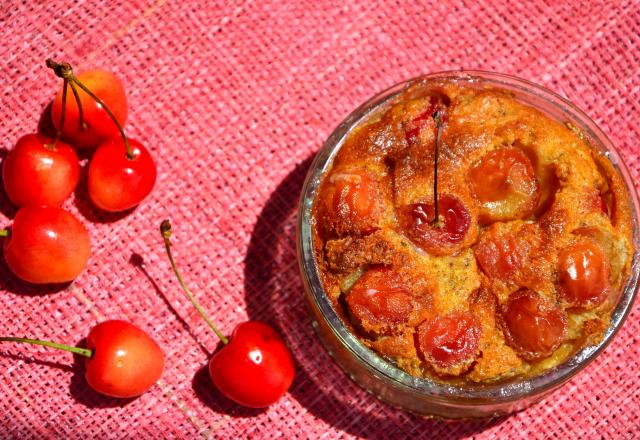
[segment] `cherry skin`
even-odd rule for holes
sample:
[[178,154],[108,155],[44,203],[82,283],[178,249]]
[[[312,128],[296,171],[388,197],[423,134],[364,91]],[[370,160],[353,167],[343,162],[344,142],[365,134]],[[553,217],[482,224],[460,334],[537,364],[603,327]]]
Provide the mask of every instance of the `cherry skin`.
[[19,206],[36,205],[58,206],[72,193],[76,186],[79,178],[79,166],[77,156],[73,148],[59,140],[54,143],[53,139],[40,134],[28,134],[19,139],[14,149],[10,151],[3,163],[3,181],[8,196],[13,203]]
[[128,159],[125,143],[121,137],[116,137],[106,141],[98,147],[93,156],[89,165],[88,178],[89,195],[93,203],[98,207],[106,211],[115,212],[124,211],[137,206],[151,191],[156,181],[156,169],[154,161],[146,148],[138,141],[128,139],[134,158]]
[[[62,132],[63,138],[67,140],[77,148],[94,148],[109,138],[120,135],[117,126],[105,111],[103,107],[84,91],[77,87],[80,98],[83,114],[83,126],[79,127],[79,110],[73,93],[69,89],[66,98],[66,115]],[[118,78],[110,72],[102,70],[90,70],[81,73],[76,77],[93,93],[104,102],[114,115],[120,124],[124,126],[127,116],[127,102],[124,87]],[[52,120],[55,127],[59,129],[62,106],[62,90],[55,97],[52,108]]]
[[247,407],[258,408],[266,407],[277,401],[289,388],[293,381],[295,371],[292,357],[286,345],[276,331],[267,324],[256,321],[248,321],[237,326],[228,344],[214,354],[209,363],[209,373],[214,384],[223,394],[232,400]]
[[411,240],[426,251],[436,255],[447,255],[456,251],[468,232],[471,224],[471,214],[459,199],[451,195],[443,195],[438,198],[439,220],[438,224],[433,223],[435,212],[433,204],[419,203],[409,205],[399,208],[399,224]]
[[37,284],[62,283],[71,281],[79,275],[85,267],[91,252],[89,235],[84,225],[68,212],[60,208],[54,207],[44,207],[28,206],[20,209],[15,216],[9,237],[6,239],[4,249],[6,262],[16,276],[26,281]]
[[346,300],[352,319],[367,332],[371,332],[380,334],[391,333],[406,324],[416,324],[415,320],[419,320],[425,308],[416,300],[408,287],[403,283],[398,274],[387,268],[374,268],[367,271],[356,282],[346,296]]
[[422,356],[439,372],[461,372],[469,367],[475,360],[478,354],[478,345],[480,334],[480,326],[476,319],[469,313],[463,312],[454,312],[447,315],[436,317],[421,324],[418,328],[418,345]]
[[490,152],[481,159],[480,163],[469,171],[469,180],[472,190],[481,204],[480,220],[486,223],[524,218],[531,214],[537,205],[540,195],[540,188],[531,163],[527,156],[519,150],[514,148],[502,148]]
[[558,259],[558,287],[561,295],[570,307],[592,308],[602,303],[606,298],[609,291],[610,284],[609,280],[610,268],[604,253],[599,246],[589,240],[582,240],[566,247],[560,251]]
[[507,344],[511,346],[518,352],[519,356],[527,360],[537,360],[550,356],[562,343],[567,330],[567,320],[565,312],[547,298],[533,291],[525,289],[511,295],[502,310],[502,325]]
[[376,228],[376,214],[378,210],[377,202],[379,193],[375,179],[370,176],[366,170],[355,170],[350,172],[341,172],[332,174],[329,179],[329,186],[325,200],[326,211],[329,216],[328,222],[337,233],[347,231],[366,233]]
[[519,252],[518,243],[513,234],[505,234],[497,237],[491,237],[485,236],[480,242],[474,250],[474,254],[480,266],[485,274],[492,278],[496,278],[504,280],[508,280],[522,267],[522,257]]
[[158,381],[164,368],[164,353],[158,344],[145,332],[133,324],[119,320],[110,320],[101,323],[92,328],[87,338],[87,348],[93,351],[93,357],[86,359],[86,371],[85,376],[88,384],[99,393],[112,397],[127,398],[138,396],[144,393]]

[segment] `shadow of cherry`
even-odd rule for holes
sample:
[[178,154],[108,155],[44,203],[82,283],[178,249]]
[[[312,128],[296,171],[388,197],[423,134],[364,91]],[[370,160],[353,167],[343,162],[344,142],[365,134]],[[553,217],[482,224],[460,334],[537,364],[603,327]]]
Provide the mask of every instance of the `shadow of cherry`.
[[209,374],[208,364],[204,364],[195,374],[192,381],[192,387],[196,395],[201,402],[216,412],[223,413],[236,418],[249,418],[266,412],[266,408],[255,409],[246,407],[238,404],[224,396],[214,385]]
[[[8,219],[13,219],[18,210],[18,207],[12,203],[7,194],[3,183],[0,187],[0,212]],[[4,165],[4,161],[9,153],[9,149],[2,148],[0,151],[0,159]],[[6,224],[3,224],[2,227],[8,226],[10,220],[7,220]]]
[[245,260],[245,294],[249,318],[265,321],[277,328],[291,349],[297,362],[296,379],[288,393],[312,414],[335,428],[360,437],[404,438],[414,435],[425,435],[440,438],[460,438],[472,435],[503,422],[507,417],[490,420],[451,422],[421,417],[385,405],[361,389],[340,370],[323,348],[312,328],[312,322],[303,297],[303,286],[299,275],[296,254],[296,219],[300,192],[313,157],[309,157],[301,163],[282,181],[271,195],[262,211],[254,228]]
[[[75,401],[89,408],[106,408],[123,407],[129,404],[139,397],[127,398],[116,398],[103,395],[92,389],[87,383],[85,378],[86,364],[87,358],[83,356],[74,354],[74,362],[72,367],[73,373],[71,380],[69,389],[71,395]],[[86,337],[79,342],[78,347],[86,347]]]
[[10,359],[16,361],[21,361],[27,364],[36,364],[52,368],[58,369],[67,372],[74,372],[73,367],[74,366],[58,362],[49,361],[35,358],[21,354],[14,354],[10,353],[0,352],[0,356],[4,358]]
[[144,259],[140,254],[133,252],[129,260],[129,263],[138,269],[145,277],[148,280],[158,296],[163,301],[165,305],[174,316],[183,328],[198,345],[203,352],[207,355],[207,357],[211,356],[211,352],[201,343],[193,332],[191,327],[187,323],[179,314],[155,280],[146,269]]

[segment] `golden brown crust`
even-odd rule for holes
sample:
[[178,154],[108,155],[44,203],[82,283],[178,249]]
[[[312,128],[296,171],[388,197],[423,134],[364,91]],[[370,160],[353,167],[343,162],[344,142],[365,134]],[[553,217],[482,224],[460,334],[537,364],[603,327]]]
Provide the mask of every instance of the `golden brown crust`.
[[[494,89],[463,87],[452,81],[424,82],[415,84],[350,133],[323,182],[314,209],[314,246],[325,289],[348,326],[356,332],[365,344],[411,374],[452,382],[490,382],[538,373],[555,365],[584,345],[598,343],[608,324],[611,310],[629,273],[632,252],[631,209],[623,180],[606,157],[592,149],[580,133],[517,101],[509,92]],[[500,322],[506,301],[523,288],[542,296],[546,304],[561,307],[567,314],[567,329],[553,354],[542,361],[521,356],[506,341]],[[610,267],[611,294],[605,302],[587,310],[572,308],[563,303],[558,290],[558,254],[580,240],[588,240],[602,249]],[[431,115],[435,109],[446,109],[438,161],[438,192],[442,198],[449,194],[463,205],[468,226],[453,244],[435,248],[420,240],[403,217],[407,207],[432,204],[436,124]],[[416,345],[416,328],[428,320],[453,313],[471,314],[478,323],[477,356],[472,364],[468,362],[449,368],[436,368],[422,358]],[[362,324],[363,309],[348,314],[351,280],[381,266],[397,277],[410,294],[389,293],[390,315],[403,309],[392,302],[406,297],[409,302],[428,294],[429,300],[413,310],[405,322],[396,318],[393,327]],[[490,211],[504,205],[479,200],[486,173],[502,169],[510,186],[523,189],[506,211]],[[478,168],[491,156],[497,164]],[[368,177],[369,188],[355,175]]]

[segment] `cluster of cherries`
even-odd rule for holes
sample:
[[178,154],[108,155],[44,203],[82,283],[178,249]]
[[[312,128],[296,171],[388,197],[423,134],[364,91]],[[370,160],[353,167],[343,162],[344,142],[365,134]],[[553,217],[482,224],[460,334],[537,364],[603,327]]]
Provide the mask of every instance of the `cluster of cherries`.
[[[586,310],[595,308],[606,300],[610,292],[609,276],[610,267],[602,248],[589,230],[573,232],[581,239],[559,250],[557,263],[559,304],[530,289],[522,289],[513,294],[496,312],[507,342],[522,358],[533,361],[548,357],[562,344],[567,331],[567,309]],[[417,325],[417,346],[422,356],[438,371],[455,375],[472,364],[477,353],[482,324],[470,312],[458,312],[425,320],[424,307],[407,286],[402,284],[391,269],[373,266],[352,284],[346,299],[350,314],[366,332],[388,331],[392,326]],[[438,195],[437,177],[439,148],[443,129],[446,123],[446,106],[433,98],[426,110],[404,125],[408,145],[418,142],[422,130],[435,130],[434,203],[417,203],[397,207],[398,223],[404,234],[420,248],[434,255],[450,255],[475,242],[475,222],[464,198],[451,194]],[[530,217],[541,204],[541,190],[531,159],[516,147],[504,147],[489,152],[469,171],[468,180],[472,194],[479,205],[478,222],[482,225]],[[377,222],[380,194],[376,180],[365,169],[342,175],[332,181],[327,206],[330,219],[360,233],[372,232]],[[510,229],[506,234],[486,232],[474,248],[474,253],[480,267],[489,278],[510,282],[530,263],[531,237]],[[600,202],[593,205],[606,216],[610,211],[600,194]]]
[[[126,96],[121,82],[112,73],[102,70],[91,70],[75,76],[70,65],[47,60],[47,64],[64,82],[62,91],[56,96],[52,108],[52,117],[57,133],[53,139],[41,133],[23,136],[4,161],[3,174],[5,188],[10,200],[20,207],[10,228],[1,232],[5,238],[5,259],[11,270],[22,280],[37,284],[65,283],[74,280],[84,268],[91,252],[88,232],[81,222],[60,206],[76,188],[80,174],[78,158],[74,149],[95,149],[89,164],[88,178],[89,196],[98,208],[112,212],[126,211],[135,207],[152,191],[156,177],[155,164],[146,148],[140,143],[126,137],[123,128],[127,114]],[[160,229],[170,263],[182,289],[224,345],[210,359],[209,370],[213,382],[223,394],[240,404],[251,407],[265,407],[275,402],[289,389],[294,377],[293,358],[285,343],[273,328],[263,322],[249,321],[237,326],[230,339],[219,332],[187,287],[179,273],[171,252],[171,224],[165,219]],[[95,390],[110,397],[129,398],[143,394],[160,379],[164,368],[164,352],[154,339],[134,324],[120,320],[108,320],[91,328],[84,348],[36,339],[17,337],[0,337],[0,341],[6,341],[35,344],[68,351],[86,357],[86,381]],[[70,100],[69,88],[74,96]]]
[[76,76],[69,64],[47,60],[47,64],[64,82],[63,89],[55,97],[51,110],[52,121],[57,131],[54,139],[42,133],[28,134],[20,138],[3,163],[3,181],[8,198],[20,208],[15,217],[11,230],[3,230],[3,235],[8,236],[5,251],[6,262],[15,275],[28,282],[42,284],[71,282],[85,267],[91,252],[89,235],[83,224],[70,213],[60,207],[76,188],[80,174],[79,162],[75,149],[95,149],[88,167],[88,193],[91,200],[98,208],[111,212],[126,211],[136,206],[152,191],[156,178],[156,167],[150,154],[142,144],[125,136],[123,129],[127,115],[127,104],[124,88],[116,76],[104,70],[91,70]]

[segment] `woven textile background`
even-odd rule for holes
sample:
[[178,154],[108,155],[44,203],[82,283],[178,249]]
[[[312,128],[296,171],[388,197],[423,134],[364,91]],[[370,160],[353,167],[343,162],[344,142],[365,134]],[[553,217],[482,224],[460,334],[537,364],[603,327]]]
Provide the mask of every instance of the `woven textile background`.
[[[67,353],[11,344],[0,345],[0,437],[29,438],[131,437],[208,438],[355,438],[462,438],[639,438],[640,430],[640,307],[638,303],[613,344],[578,377],[540,404],[518,414],[492,421],[453,423],[423,419],[386,406],[354,385],[330,360],[313,333],[302,297],[295,256],[295,211],[301,185],[312,156],[343,117],[370,96],[395,83],[423,73],[460,68],[493,70],[517,75],[546,86],[572,100],[598,122],[618,146],[637,183],[640,173],[640,1],[457,1],[409,2],[251,1],[35,1],[11,2],[0,2],[0,116],[3,158],[21,135],[35,130],[60,81],[43,65],[46,57],[69,60],[76,68],[102,67],[114,71],[125,83],[129,101],[128,133],[148,146],[158,163],[158,183],[150,198],[128,216],[105,216],[87,203],[86,180],[65,206],[89,227],[94,251],[86,271],[66,290],[51,292],[20,283],[0,264],[0,333],[40,337],[76,345],[100,319],[119,318],[130,320],[154,335],[167,352],[166,370],[159,385],[136,400],[124,402],[99,396],[85,386],[81,362]],[[204,368],[217,343],[215,336],[183,297],[167,263],[157,228],[164,216],[173,219],[175,254],[188,282],[226,334],[246,318],[266,320],[278,327],[294,352],[299,369],[291,392],[265,411],[243,409],[217,394]],[[2,225],[8,225],[15,212],[1,190]]]

